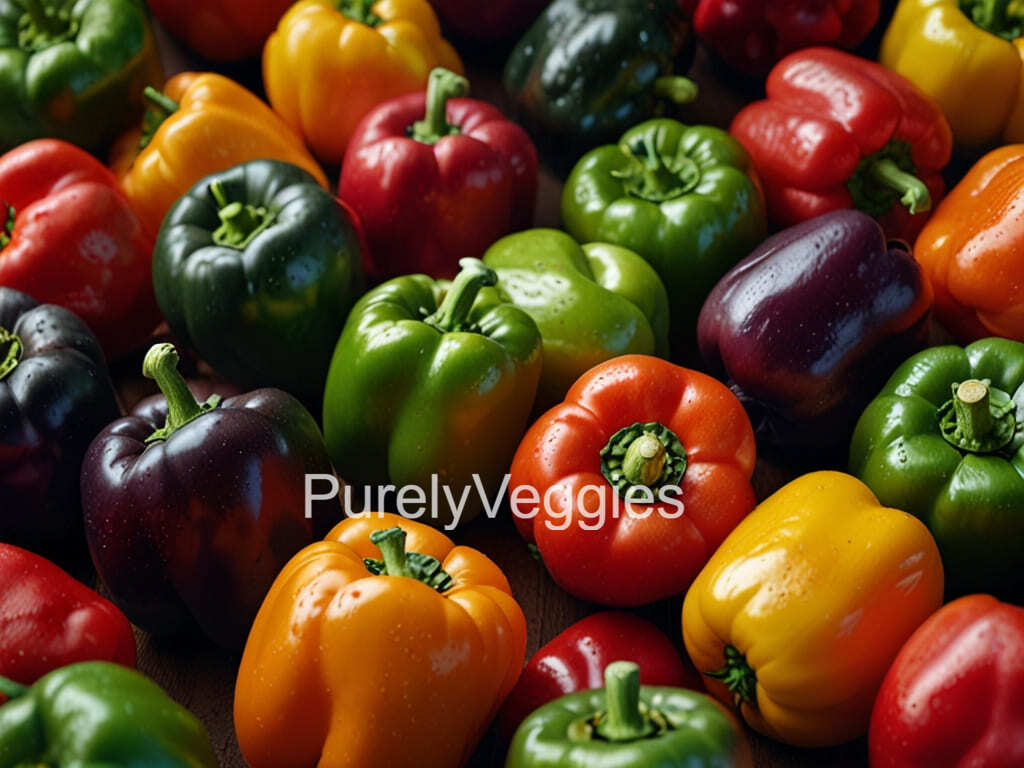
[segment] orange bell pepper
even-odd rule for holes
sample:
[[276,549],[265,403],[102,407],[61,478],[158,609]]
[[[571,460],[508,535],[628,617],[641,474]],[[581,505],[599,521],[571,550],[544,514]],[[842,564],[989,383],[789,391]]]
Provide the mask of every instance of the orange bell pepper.
[[867,732],[874,699],[893,659],[914,630],[942,605],[943,571],[936,543],[923,523],[905,512],[881,506],[868,487],[852,476],[836,472],[815,472],[794,480],[764,501],[730,534],[691,586],[683,605],[683,635],[686,648],[712,694],[738,708],[744,720],[757,731],[784,742],[803,747],[833,746],[853,739]]
[[994,335],[1024,342],[1024,182],[1024,143],[1002,147],[983,156],[942,202],[916,240],[915,256],[934,287],[936,317],[961,341],[967,342]]
[[239,746],[250,768],[352,768],[357,766],[418,767],[454,767],[465,763],[518,678],[525,658],[526,621],[499,567],[479,552],[453,543],[437,529],[393,515],[370,513],[346,519],[323,540],[300,551],[280,573],[258,613],[242,658],[235,693],[234,716]]
[[374,107],[390,98],[426,88],[430,71],[438,66],[463,74],[462,63],[452,46],[441,37],[439,22],[427,0],[300,0],[286,13],[264,47],[263,74],[268,99],[275,110],[299,133],[321,161],[332,165],[340,163],[357,124]]
[[186,72],[173,77],[165,86],[163,94],[148,88],[146,94],[152,105],[143,126],[121,137],[112,150],[111,166],[133,208],[151,237],[156,236],[167,210],[201,178],[241,163],[259,159],[273,159],[295,164],[310,173],[322,187],[328,188],[328,181],[322,170],[290,127],[257,97],[239,84],[218,74]]

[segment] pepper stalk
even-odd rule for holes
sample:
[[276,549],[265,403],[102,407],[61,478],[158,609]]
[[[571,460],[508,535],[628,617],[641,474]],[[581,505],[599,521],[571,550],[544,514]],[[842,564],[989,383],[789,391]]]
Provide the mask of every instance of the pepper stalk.
[[173,344],[161,343],[151,347],[143,360],[143,375],[156,381],[167,402],[167,417],[163,427],[154,431],[146,440],[147,443],[168,439],[174,432],[193,420],[217,407],[222,399],[219,395],[212,395],[203,405],[197,402],[177,368],[180,358]]

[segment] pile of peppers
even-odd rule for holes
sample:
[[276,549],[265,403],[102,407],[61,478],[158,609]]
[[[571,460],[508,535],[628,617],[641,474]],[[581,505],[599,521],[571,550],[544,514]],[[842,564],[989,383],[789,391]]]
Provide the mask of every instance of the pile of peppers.
[[[894,768],[1024,767],[1024,0],[0,0],[0,768],[215,768],[652,768],[849,764]],[[234,687],[181,689],[212,658]]]

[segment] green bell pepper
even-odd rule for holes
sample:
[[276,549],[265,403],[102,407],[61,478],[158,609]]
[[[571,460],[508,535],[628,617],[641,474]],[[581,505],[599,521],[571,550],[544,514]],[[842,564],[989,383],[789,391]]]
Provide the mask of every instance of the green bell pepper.
[[668,356],[668,299],[663,285],[655,270],[633,251],[602,243],[579,244],[563,232],[549,229],[536,229],[509,235],[488,248],[483,261],[497,272],[500,292],[534,319],[543,338],[543,364],[535,410],[545,410],[560,401],[577,378],[596,364],[627,353]]
[[333,349],[361,285],[362,243],[353,214],[302,169],[283,162],[258,159],[203,178],[173,206],[165,218],[154,247],[153,278],[157,302],[174,334],[225,377],[246,388],[270,386],[286,390],[318,411]]
[[[324,396],[323,423],[328,452],[339,475],[372,485],[419,486],[436,509],[428,523],[452,527],[478,513],[484,504],[473,476],[479,474],[480,486],[490,494],[505,475],[531,413],[542,364],[540,331],[528,314],[494,294],[479,295],[481,287],[496,285],[496,273],[477,259],[461,259],[462,269],[450,285],[420,274],[390,280],[367,293],[353,308],[333,355]],[[458,501],[466,498],[460,512],[442,502],[432,476]]]
[[0,708],[0,768],[25,768],[42,765],[58,768],[214,768],[218,765],[209,737],[199,721],[165,694],[161,688],[134,670],[108,662],[84,662],[63,667],[44,676],[29,688],[0,677],[0,691],[11,700]]
[[731,716],[709,697],[695,691],[664,687],[639,686],[639,666],[632,662],[616,661],[604,668],[605,688],[588,690],[566,695],[536,710],[522,722],[515,734],[505,764],[506,768],[720,768],[749,765],[749,746]]
[[164,80],[146,6],[138,0],[0,0],[0,154],[34,138],[53,137],[72,142],[94,153],[100,151],[124,129],[138,122],[144,110],[142,92],[146,85],[160,85]]
[[849,469],[869,486],[883,504],[907,511],[927,523],[940,549],[946,574],[947,596],[982,591],[1018,598],[1024,582],[1024,429],[1024,344],[1001,338],[987,338],[965,347],[944,346],[923,350],[900,366],[860,417],[851,444]]
[[764,202],[746,151],[724,131],[708,126],[687,126],[670,119],[655,119],[636,126],[623,135],[618,145],[601,146],[586,154],[573,169],[565,185],[562,198],[562,216],[567,232],[581,242],[608,242],[633,250],[650,262],[664,282],[670,301],[673,344],[691,348],[695,343],[695,324],[701,305],[718,280],[766,236]]

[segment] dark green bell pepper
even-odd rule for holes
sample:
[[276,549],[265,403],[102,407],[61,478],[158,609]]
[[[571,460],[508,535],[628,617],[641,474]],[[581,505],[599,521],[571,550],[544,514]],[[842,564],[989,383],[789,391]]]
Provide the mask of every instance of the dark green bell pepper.
[[850,447],[850,470],[871,488],[883,504],[907,511],[927,523],[939,547],[946,575],[947,597],[979,590],[1020,599],[1024,585],[1024,349],[1024,343],[988,337],[963,348],[955,346],[934,347],[909,358],[893,375],[860,417]]
[[0,708],[0,768],[25,768],[38,765],[68,768],[214,768],[218,765],[209,737],[199,721],[165,694],[161,688],[134,670],[108,662],[84,662],[63,667],[43,676],[30,689],[0,677],[0,691],[11,700]]
[[261,160],[245,163],[202,179],[171,208],[164,221],[154,247],[153,276],[157,302],[175,335],[225,377],[247,389],[266,386],[281,388],[318,410],[333,350],[348,312],[360,292],[363,245],[352,213],[302,169],[280,161]]
[[668,356],[668,299],[663,285],[655,270],[633,251],[604,243],[579,244],[563,232],[550,229],[535,229],[506,236],[488,248],[483,261],[497,272],[500,293],[535,319],[543,340],[543,364],[535,410],[544,410],[561,401],[574,381],[593,366],[624,353]]
[[144,111],[142,92],[147,85],[160,85],[164,80],[146,5],[138,0],[0,0],[0,154],[35,138],[54,136],[98,153],[124,129],[136,123]]
[[750,160],[744,149],[724,131],[708,126],[687,126],[667,118],[646,121],[624,133],[618,145],[604,145],[586,154],[571,172],[562,194],[562,216],[567,232],[581,242],[599,241],[616,244],[635,251],[651,263],[664,282],[669,297],[673,346],[692,347],[695,342],[695,322],[703,301],[719,279],[765,237],[766,227],[763,195],[753,177]]
[[[324,394],[323,425],[328,451],[338,473],[350,481],[372,485],[419,486],[437,511],[423,522],[447,526],[472,518],[484,506],[473,474],[492,501],[527,425],[537,388],[542,360],[540,331],[529,315],[493,292],[480,296],[480,288],[496,284],[496,273],[477,259],[461,259],[462,270],[451,284],[422,275],[399,276],[371,290],[353,308],[334,353]],[[457,502],[465,495],[465,504],[457,514],[443,497],[445,485]],[[404,499],[416,504],[416,495]]]
[[731,716],[709,697],[695,691],[664,687],[639,686],[639,666],[633,662],[615,661],[605,668],[605,687],[569,694],[541,707],[526,718],[518,728],[511,744],[505,766],[509,768],[721,768],[749,765],[749,746]]

